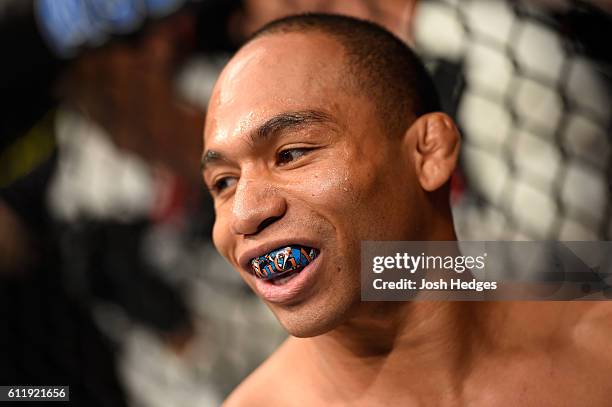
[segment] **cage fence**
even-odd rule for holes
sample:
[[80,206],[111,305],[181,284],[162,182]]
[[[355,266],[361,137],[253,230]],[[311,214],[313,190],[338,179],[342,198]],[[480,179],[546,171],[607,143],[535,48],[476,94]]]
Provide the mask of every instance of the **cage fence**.
[[[448,112],[456,117],[464,137],[461,169],[467,187],[454,209],[459,238],[467,240],[538,240],[608,240],[612,232],[611,211],[612,150],[611,145],[611,85],[612,71],[608,55],[597,54],[609,31],[610,17],[583,2],[573,2],[551,8],[532,1],[434,0],[424,2],[417,17],[416,36],[417,49],[432,70]],[[595,25],[585,28],[584,21]]]

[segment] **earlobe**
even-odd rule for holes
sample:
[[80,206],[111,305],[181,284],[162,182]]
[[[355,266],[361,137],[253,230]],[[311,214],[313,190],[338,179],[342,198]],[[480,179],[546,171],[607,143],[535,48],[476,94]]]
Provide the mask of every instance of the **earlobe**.
[[452,119],[444,113],[430,113],[418,118],[409,131],[414,131],[414,159],[416,174],[422,188],[428,192],[432,192],[443,186],[450,178],[456,166],[460,149],[460,134]]

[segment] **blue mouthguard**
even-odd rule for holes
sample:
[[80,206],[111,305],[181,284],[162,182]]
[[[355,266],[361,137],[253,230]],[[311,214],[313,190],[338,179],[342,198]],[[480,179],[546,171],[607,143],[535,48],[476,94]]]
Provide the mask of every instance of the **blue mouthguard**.
[[319,252],[317,249],[300,246],[288,246],[273,251],[262,256],[252,259],[250,263],[254,275],[260,279],[269,280],[281,277],[281,276],[305,267],[309,264],[317,257]]

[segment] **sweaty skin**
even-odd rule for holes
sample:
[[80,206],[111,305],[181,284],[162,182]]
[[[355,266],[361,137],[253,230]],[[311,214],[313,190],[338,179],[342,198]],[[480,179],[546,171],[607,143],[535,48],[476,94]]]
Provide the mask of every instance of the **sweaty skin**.
[[[444,195],[439,193],[455,167],[459,148],[459,135],[450,117],[436,113],[419,117],[403,135],[389,138],[376,114],[374,101],[349,86],[342,46],[326,35],[311,32],[274,34],[258,38],[241,49],[224,70],[213,92],[204,133],[203,177],[215,200],[216,221],[213,233],[214,243],[256,293],[260,295],[292,336],[229,397],[227,406],[418,406],[609,406],[612,387],[612,312],[609,303],[461,303],[416,302],[360,303],[359,247],[361,240],[455,240],[451,213]],[[320,249],[320,254],[312,267],[300,273],[305,282],[279,296],[268,296],[265,286],[248,271],[249,259],[291,243]]]

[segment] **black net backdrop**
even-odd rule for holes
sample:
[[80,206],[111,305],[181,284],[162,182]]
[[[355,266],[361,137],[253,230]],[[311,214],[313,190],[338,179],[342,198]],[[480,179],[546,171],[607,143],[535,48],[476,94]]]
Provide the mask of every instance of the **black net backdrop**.
[[417,49],[433,72],[447,111],[457,119],[464,136],[461,171],[466,186],[454,207],[459,239],[474,240],[498,239],[609,240],[612,232],[611,216],[612,212],[611,186],[612,174],[611,145],[611,54],[605,50],[606,39],[612,38],[612,20],[609,15],[584,2],[558,2],[553,6],[534,1],[432,0],[423,3],[417,16],[416,39]]

